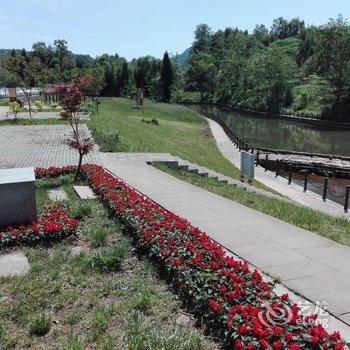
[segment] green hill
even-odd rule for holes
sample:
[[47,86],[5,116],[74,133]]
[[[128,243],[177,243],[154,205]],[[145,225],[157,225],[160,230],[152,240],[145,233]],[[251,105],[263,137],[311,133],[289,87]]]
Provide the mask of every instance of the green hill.
[[298,53],[300,49],[302,42],[302,40],[294,37],[290,37],[290,38],[283,39],[275,41],[271,43],[271,47],[276,47],[281,49],[290,56],[295,57]]
[[187,65],[189,57],[190,57],[192,50],[191,46],[190,48],[186,49],[183,53],[179,54],[177,54],[173,57],[172,58],[172,62],[178,65],[183,68],[184,67]]

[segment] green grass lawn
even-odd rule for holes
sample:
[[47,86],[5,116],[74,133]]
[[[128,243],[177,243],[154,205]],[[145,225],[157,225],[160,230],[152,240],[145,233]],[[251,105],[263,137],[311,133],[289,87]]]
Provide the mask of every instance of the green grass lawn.
[[[81,200],[76,198],[72,186],[72,175],[50,180],[37,180],[37,197],[39,210],[48,202],[47,189],[62,185],[70,199],[66,203],[71,209],[72,214],[81,218],[76,238],[64,239],[51,244],[20,248],[29,259],[31,270],[26,276],[0,278],[0,349],[53,349],[76,350],[90,349],[109,350],[119,349],[138,350],[144,349],[153,350],[163,349],[182,350],[213,350],[219,348],[218,344],[205,336],[200,328],[196,328],[193,319],[181,309],[181,302],[164,281],[159,276],[157,269],[150,261],[141,258],[135,249],[130,238],[123,233],[117,221],[109,217],[108,212],[98,200]],[[72,247],[80,247],[81,252],[73,253]],[[16,248],[8,248],[5,252],[16,250]]]
[[291,203],[286,202],[256,194],[247,192],[242,189],[220,182],[212,178],[202,177],[182,170],[170,168],[161,163],[153,163],[156,167],[182,180],[244,205],[302,228],[309,230],[340,243],[345,245],[350,246],[350,221],[342,218],[337,218]]
[[[89,127],[93,130],[96,141],[100,146],[102,151],[112,151],[111,147],[106,141],[105,135],[116,129],[120,131],[120,141],[112,147],[114,151],[125,152],[161,152],[170,153],[192,162],[235,178],[239,177],[239,172],[219,151],[213,138],[209,127],[206,121],[198,117],[196,112],[186,107],[179,105],[158,103],[146,101],[143,109],[132,109],[133,101],[125,99],[103,99],[98,113],[94,115],[89,123]],[[150,124],[142,121],[142,119],[149,120],[156,119],[160,125]]]

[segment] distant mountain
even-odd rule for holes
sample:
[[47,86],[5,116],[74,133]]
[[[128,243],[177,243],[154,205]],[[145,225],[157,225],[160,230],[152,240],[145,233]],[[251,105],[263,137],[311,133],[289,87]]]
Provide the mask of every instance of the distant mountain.
[[191,47],[187,49],[182,53],[181,54],[177,54],[171,58],[172,62],[179,65],[180,67],[184,68],[188,64],[188,60],[192,51],[192,47]]

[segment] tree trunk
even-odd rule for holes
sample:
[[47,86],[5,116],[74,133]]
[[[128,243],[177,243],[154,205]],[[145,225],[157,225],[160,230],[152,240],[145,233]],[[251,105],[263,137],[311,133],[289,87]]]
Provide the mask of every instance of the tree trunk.
[[28,98],[27,96],[29,111],[30,119],[32,119],[32,110],[31,103],[30,94]]
[[83,153],[81,152],[79,152],[79,161],[75,176],[73,181],[74,183],[77,182],[78,179],[80,174],[82,162],[83,157]]

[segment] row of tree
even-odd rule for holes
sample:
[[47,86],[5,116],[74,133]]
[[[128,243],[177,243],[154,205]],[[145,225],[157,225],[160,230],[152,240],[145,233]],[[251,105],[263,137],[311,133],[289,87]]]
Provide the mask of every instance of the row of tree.
[[88,93],[95,95],[99,95],[111,97],[128,96],[138,87],[142,87],[145,96],[169,102],[171,98],[171,90],[174,80],[174,71],[168,54],[166,51],[162,60],[149,56],[134,59],[130,62],[116,54],[114,56],[105,54],[94,59],[88,55],[75,54],[70,51],[66,40],[55,40],[51,47],[42,42],[34,43],[31,52],[12,50],[5,58],[0,61],[0,81],[3,86],[19,86],[24,88],[39,87],[59,83],[69,83],[77,76],[89,76],[94,78]]
[[70,51],[65,40],[55,40],[52,46],[41,42],[34,44],[30,52],[14,50],[3,59],[0,51],[0,83],[28,87],[72,81],[75,76],[90,76],[94,78],[90,93],[105,96],[129,96],[139,87],[143,89],[144,96],[162,101],[183,100],[188,96],[195,96],[197,102],[226,103],[270,113],[280,112],[285,108],[292,110],[305,110],[308,104],[307,83],[312,79],[317,82],[318,98],[316,102],[318,110],[327,118],[342,119],[349,119],[350,105],[350,28],[348,23],[340,16],[322,26],[306,26],[304,22],[298,18],[287,20],[281,17],[275,20],[269,30],[263,25],[257,25],[252,33],[234,28],[228,28],[214,32],[205,24],[198,25],[195,31],[195,40],[186,59],[187,64],[181,67],[173,63],[166,51],[162,60],[149,56],[142,57],[129,61],[117,55],[104,55],[94,58],[88,55],[75,54]]

